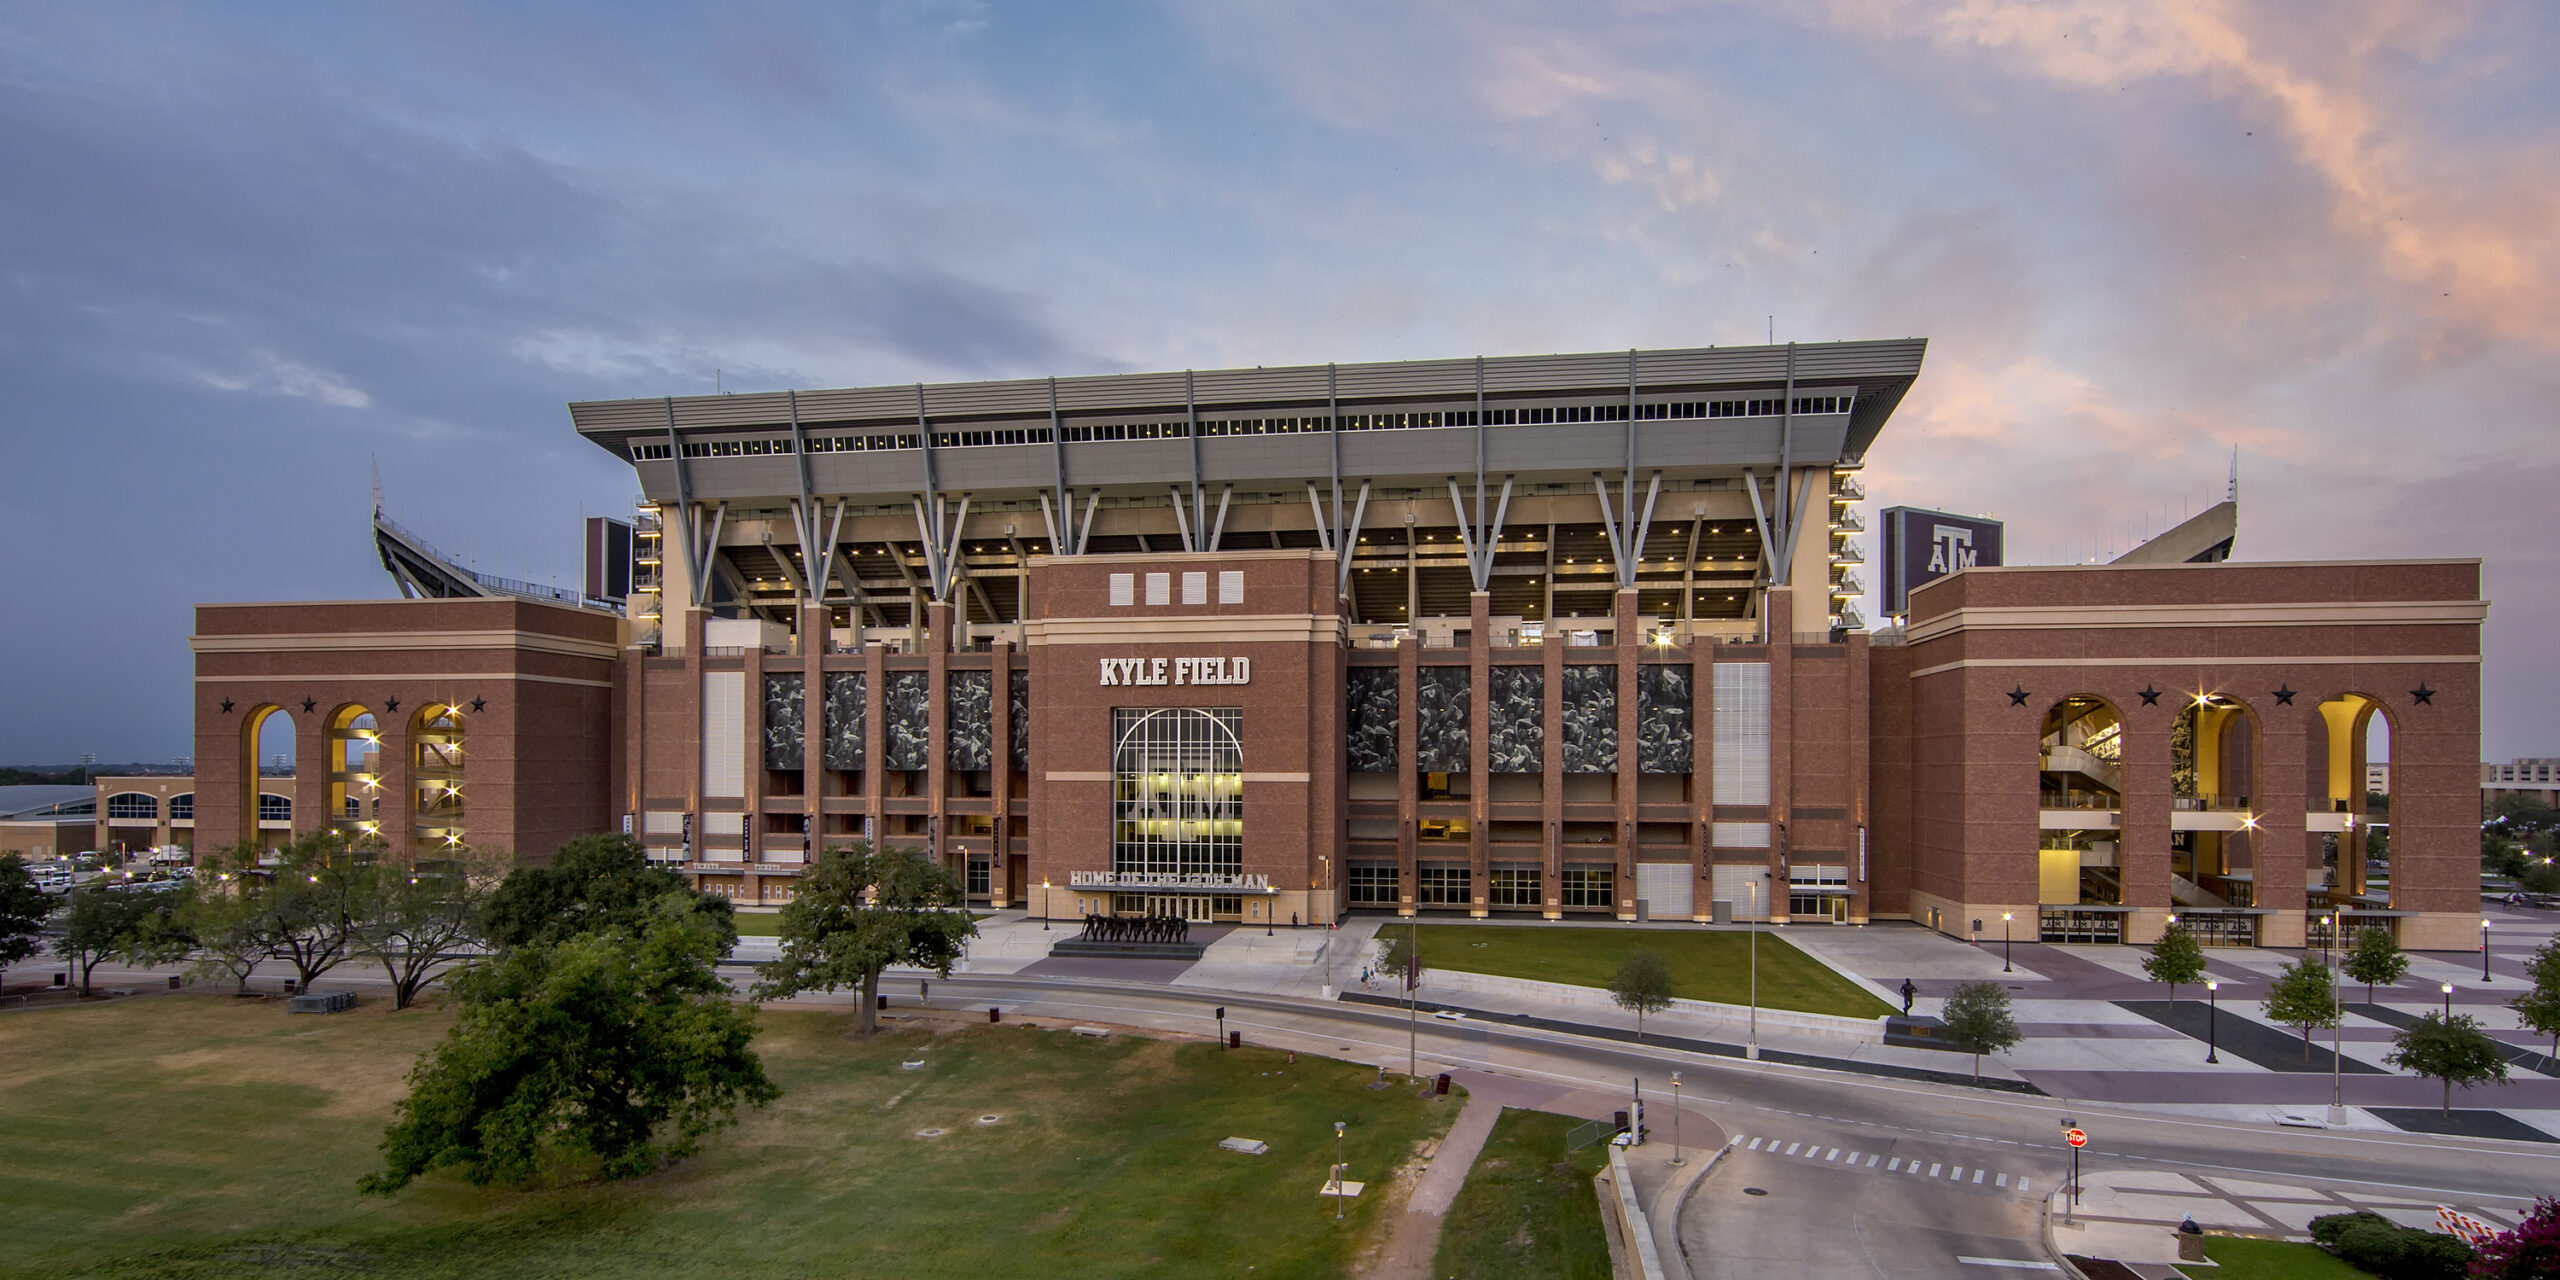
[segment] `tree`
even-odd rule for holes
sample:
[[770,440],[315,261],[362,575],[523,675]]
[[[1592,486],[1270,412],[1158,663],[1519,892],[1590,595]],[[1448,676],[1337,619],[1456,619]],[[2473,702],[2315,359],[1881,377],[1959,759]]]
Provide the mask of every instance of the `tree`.
[[2538,857],[2527,860],[2518,878],[2521,888],[2527,892],[2539,894],[2560,894],[2560,866],[2548,857]]
[[65,911],[62,937],[54,944],[54,954],[69,963],[77,973],[79,994],[84,998],[91,994],[91,973],[101,962],[133,951],[146,942],[153,917],[166,911],[167,905],[148,893],[93,885],[72,891]]
[[385,1167],[358,1180],[365,1194],[391,1195],[431,1169],[456,1166],[471,1185],[526,1183],[551,1164],[588,1167],[608,1180],[645,1173],[697,1150],[704,1136],[734,1121],[738,1106],[762,1106],[779,1095],[751,1047],[755,1010],[737,1005],[714,967],[727,945],[719,919],[673,894],[661,896],[637,930],[619,925],[553,942],[508,947],[489,963],[465,968],[449,978],[461,1012],[443,1042],[423,1056],[409,1078],[411,1089],[381,1142]]
[[2170,922],[2142,966],[2147,978],[2167,984],[2170,990],[2170,1001],[2174,1006],[2176,987],[2182,984],[2191,985],[2204,981],[2207,972],[2206,959],[2199,943],[2183,924]]
[[1627,954],[1608,985],[1613,1002],[1619,1007],[1633,1012],[1637,1018],[1637,1039],[1641,1041],[1644,1016],[1669,1007],[1672,1002],[1672,976],[1668,965],[1660,953],[1638,946]]
[[40,948],[38,935],[57,904],[38,887],[18,854],[0,855],[0,971],[37,953]]
[[2527,990],[2509,1001],[2525,1027],[2554,1038],[2553,1056],[2560,1059],[2560,939],[2553,939],[2537,949],[2528,960],[2526,974],[2530,985]]
[[2353,945],[2343,958],[2341,967],[2348,979],[2368,986],[2368,1007],[2373,1004],[2375,986],[2395,984],[2405,976],[2410,966],[2410,959],[2387,928],[2369,927],[2358,931]]
[[876,850],[860,841],[825,854],[801,882],[778,920],[781,955],[757,969],[761,979],[752,992],[755,1000],[783,999],[807,991],[858,990],[857,1032],[866,1036],[876,1031],[877,982],[891,964],[930,968],[946,977],[977,930],[966,911],[963,886],[948,870],[911,848]]
[[2448,1019],[2431,1012],[2394,1035],[2394,1047],[2385,1057],[2386,1062],[2427,1078],[2439,1079],[2444,1085],[2443,1113],[2449,1115],[2451,1089],[2457,1084],[2467,1088],[2487,1080],[2506,1081],[2510,1067],[2497,1042],[2482,1029],[2474,1017],[2459,1013]]
[[2478,1248],[2479,1260],[2471,1274],[2479,1280],[2537,1280],[2560,1275],[2560,1199],[2540,1197],[2515,1229],[2495,1235]]
[[357,900],[365,891],[379,847],[354,845],[336,832],[322,831],[302,836],[279,849],[271,880],[255,898],[268,916],[267,927],[274,954],[295,967],[298,988],[306,991],[324,974],[351,957],[356,933]]
[[1973,1077],[1978,1083],[1981,1054],[2007,1051],[2025,1038],[2014,1020],[2008,995],[1997,983],[1982,981],[1962,983],[1946,1000],[1940,1015],[1950,1041],[1973,1054]]
[[1418,923],[1408,922],[1401,930],[1390,924],[1378,929],[1378,972],[1402,982],[1408,991],[1422,984],[1422,975],[1431,972],[1431,966],[1422,961],[1422,929]]
[[382,966],[394,986],[394,1009],[406,1009],[435,977],[464,960],[456,951],[482,941],[484,911],[500,880],[503,858],[493,855],[468,856],[457,864],[441,867],[373,866],[360,887],[353,939],[355,953]]
[[699,899],[698,906],[724,935],[723,954],[735,944],[734,910],[727,899],[711,894],[695,894],[679,873],[649,864],[642,846],[629,836],[598,834],[573,838],[555,851],[547,865],[518,867],[508,874],[492,896],[485,913],[487,941],[496,948],[556,942],[582,933],[636,928],[654,915],[664,894],[681,891]]
[[2333,977],[2329,966],[2307,955],[2285,968],[2271,985],[2263,1006],[2268,1019],[2276,1024],[2300,1027],[2304,1045],[2304,1059],[2308,1061],[2311,1030],[2336,1027],[2342,1014],[2332,991]]
[[203,869],[214,871],[210,878],[201,873],[175,908],[166,928],[198,956],[194,969],[201,978],[228,977],[234,981],[236,993],[245,995],[255,968],[278,952],[271,919],[261,900],[265,877],[244,871],[220,869],[224,863],[218,859]]

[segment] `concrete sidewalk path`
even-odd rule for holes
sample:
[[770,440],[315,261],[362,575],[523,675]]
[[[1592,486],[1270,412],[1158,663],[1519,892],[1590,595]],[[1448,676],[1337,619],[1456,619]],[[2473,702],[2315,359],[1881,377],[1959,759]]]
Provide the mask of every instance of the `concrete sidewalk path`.
[[1402,1216],[1393,1224],[1387,1245],[1365,1273],[1366,1280],[1428,1280],[1445,1218],[1504,1108],[1553,1112],[1604,1119],[1612,1102],[1596,1094],[1476,1071],[1454,1071],[1453,1082],[1467,1089],[1466,1104],[1411,1191]]

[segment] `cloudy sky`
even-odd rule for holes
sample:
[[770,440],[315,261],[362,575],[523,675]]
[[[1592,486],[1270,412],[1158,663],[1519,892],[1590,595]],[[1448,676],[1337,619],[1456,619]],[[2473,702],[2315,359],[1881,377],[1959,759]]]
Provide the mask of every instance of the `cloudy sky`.
[[191,602],[391,595],[365,531],[374,465],[396,517],[491,572],[573,582],[578,515],[628,510],[630,474],[569,432],[565,401],[728,389],[1760,341],[1928,336],[1925,374],[1869,460],[1872,496],[2007,518],[2014,562],[2105,555],[2216,499],[2240,449],[2243,558],[2482,556],[2490,598],[2486,754],[2560,754],[2560,541],[2551,496],[2560,489],[2560,11],[2544,5],[1834,0],[1830,3],[990,5],[920,2],[878,5],[6,5],[0,16],[0,432],[7,447],[0,761],[168,759],[186,751]]

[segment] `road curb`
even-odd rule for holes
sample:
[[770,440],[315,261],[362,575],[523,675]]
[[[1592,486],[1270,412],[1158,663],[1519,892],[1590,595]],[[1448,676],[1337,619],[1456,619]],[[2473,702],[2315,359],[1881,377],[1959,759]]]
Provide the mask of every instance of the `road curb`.
[[2055,1198],[2063,1193],[2063,1188],[2058,1188],[2043,1199],[2040,1221],[2041,1242],[2051,1260],[2063,1274],[2077,1280],[2089,1279],[2059,1247],[2054,1235],[2052,1210]]

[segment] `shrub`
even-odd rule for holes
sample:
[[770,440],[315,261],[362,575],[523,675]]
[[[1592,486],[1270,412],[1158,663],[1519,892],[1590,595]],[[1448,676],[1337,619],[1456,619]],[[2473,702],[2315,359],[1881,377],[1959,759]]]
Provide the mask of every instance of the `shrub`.
[[2453,1236],[2427,1230],[2403,1228],[2366,1213],[2371,1220],[2353,1222],[2336,1235],[2336,1250],[2343,1261],[2386,1280],[2464,1280],[2475,1255],[2471,1247]]
[[2314,1241],[2324,1247],[2334,1249],[2338,1246],[2340,1236],[2348,1229],[2358,1225],[2367,1224],[2389,1227],[2393,1225],[2386,1219],[2369,1211],[2358,1211],[2314,1217],[2309,1224],[2308,1230]]

